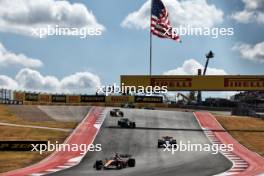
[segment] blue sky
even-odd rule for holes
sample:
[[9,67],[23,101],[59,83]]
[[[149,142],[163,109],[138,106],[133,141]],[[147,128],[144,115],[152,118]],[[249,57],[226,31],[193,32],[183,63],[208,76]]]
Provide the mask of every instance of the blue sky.
[[[93,14],[97,21],[106,28],[101,36],[94,36],[87,39],[81,39],[77,37],[62,37],[52,36],[42,39],[26,35],[22,33],[9,31],[8,26],[6,31],[1,30],[0,35],[0,42],[9,53],[23,54],[28,57],[40,60],[44,65],[40,67],[31,69],[35,70],[43,76],[50,75],[60,80],[77,72],[88,72],[98,76],[102,84],[118,83],[121,74],[148,74],[149,52],[149,34],[148,29],[144,29],[126,28],[121,26],[122,21],[132,12],[137,11],[147,1],[143,0],[134,1],[130,0],[69,0],[69,4],[79,3],[83,4]],[[154,36],[153,39],[153,74],[160,74],[182,67],[185,61],[192,59],[203,65],[205,61],[204,57],[205,53],[212,49],[217,56],[210,63],[209,67],[217,69],[223,70],[228,74],[263,74],[264,54],[259,51],[262,46],[254,50],[254,46],[264,41],[264,23],[250,19],[250,20],[241,22],[233,17],[236,12],[247,11],[261,13],[260,7],[247,7],[246,1],[236,0],[223,0],[219,1],[215,0],[200,0],[206,2],[209,6],[214,5],[216,9],[223,12],[222,22],[214,25],[216,27],[234,28],[234,36],[223,36],[216,39],[206,36],[182,36],[182,43],[178,43],[168,39],[160,39]],[[27,67],[20,64],[10,64],[9,66],[0,66],[0,75],[4,75],[18,82],[16,77],[18,72]],[[30,85],[21,83],[18,83],[18,88],[28,89]],[[177,20],[174,15],[169,17],[175,21]],[[246,48],[250,53],[241,53]],[[0,19],[4,16],[0,12]],[[39,86],[32,85],[32,89]],[[169,11],[169,14],[176,13]],[[45,88],[39,87],[43,91],[46,87]],[[231,49],[237,45],[236,49]]]

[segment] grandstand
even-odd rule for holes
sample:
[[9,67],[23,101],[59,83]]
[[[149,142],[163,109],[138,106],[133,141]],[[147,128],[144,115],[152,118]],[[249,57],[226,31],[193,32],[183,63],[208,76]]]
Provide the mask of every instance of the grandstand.
[[264,108],[264,91],[244,91],[246,92],[241,92],[233,96],[231,99],[236,102],[240,102],[253,106],[257,108]]

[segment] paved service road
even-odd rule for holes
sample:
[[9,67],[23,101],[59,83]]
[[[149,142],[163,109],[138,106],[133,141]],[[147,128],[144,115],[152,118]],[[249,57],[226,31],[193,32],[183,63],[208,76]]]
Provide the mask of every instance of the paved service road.
[[[193,176],[209,176],[217,174],[229,169],[233,164],[221,154],[211,154],[211,152],[203,152],[199,151],[187,152],[182,152],[178,151],[173,154],[167,151],[165,152],[161,149],[157,149],[157,139],[165,135],[172,136],[177,139],[177,142],[187,143],[188,142],[198,144],[208,144],[210,143],[202,131],[199,131],[200,128],[195,118],[192,113],[184,112],[180,112],[149,110],[124,109],[125,117],[128,117],[135,121],[140,129],[131,129],[109,128],[109,126],[115,126],[118,119],[117,117],[107,117],[100,132],[98,134],[94,143],[98,144],[102,144],[102,152],[88,152],[88,154],[78,166],[51,175],[66,176],[81,176],[85,175],[94,176],[146,176]],[[136,167],[132,168],[127,168],[120,170],[109,170],[97,171],[93,169],[93,165],[96,160],[112,156],[114,152],[132,154],[136,160]],[[167,130],[163,128],[170,128],[176,130]]]

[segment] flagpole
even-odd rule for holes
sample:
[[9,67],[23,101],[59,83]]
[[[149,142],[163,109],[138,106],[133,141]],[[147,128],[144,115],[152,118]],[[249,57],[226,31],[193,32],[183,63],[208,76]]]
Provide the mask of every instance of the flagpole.
[[150,6],[150,32],[149,30],[150,34],[150,48],[149,53],[150,51],[149,55],[150,57],[149,60],[150,58],[149,62],[150,66],[149,64],[149,74],[151,77],[152,73],[152,39],[151,26],[151,22],[152,12],[152,8],[153,0],[149,0],[151,1]]

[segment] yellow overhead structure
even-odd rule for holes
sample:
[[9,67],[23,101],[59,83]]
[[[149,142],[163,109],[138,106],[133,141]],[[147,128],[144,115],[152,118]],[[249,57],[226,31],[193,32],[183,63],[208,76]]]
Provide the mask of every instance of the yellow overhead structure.
[[172,76],[170,75],[166,76],[164,75],[160,76],[130,75],[121,75],[121,82],[125,86],[134,86],[138,87],[143,86],[143,87],[152,86],[152,87],[157,86],[167,86],[168,91],[253,91],[264,90],[264,75],[226,75],[222,76],[218,75],[206,76],[189,76],[185,75],[179,76]]

